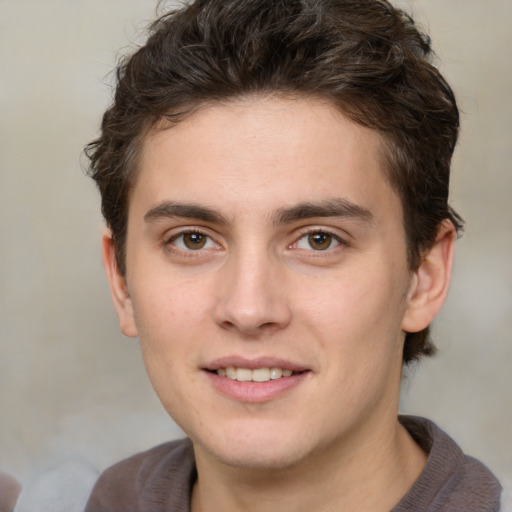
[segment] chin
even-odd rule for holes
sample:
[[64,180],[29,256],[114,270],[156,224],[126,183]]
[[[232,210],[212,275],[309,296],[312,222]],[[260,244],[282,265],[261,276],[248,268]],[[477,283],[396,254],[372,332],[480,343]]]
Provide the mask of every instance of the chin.
[[228,435],[222,439],[201,439],[193,442],[216,460],[228,466],[251,470],[280,470],[292,467],[305,457],[306,447],[299,440],[295,443],[287,436],[263,435],[253,432],[241,431],[241,435]]
[[221,463],[231,467],[248,470],[277,471],[291,468],[299,462],[302,457],[297,453],[286,453],[282,450],[278,451],[264,450],[266,451],[257,450],[253,447],[247,447],[247,449],[235,449],[225,450],[217,453],[213,452],[212,455]]

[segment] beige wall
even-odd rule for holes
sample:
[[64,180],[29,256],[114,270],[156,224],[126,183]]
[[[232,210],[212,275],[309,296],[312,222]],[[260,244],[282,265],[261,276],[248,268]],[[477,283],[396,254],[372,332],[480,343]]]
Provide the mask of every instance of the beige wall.
[[[96,190],[80,169],[81,146],[95,135],[101,114],[109,99],[109,92],[102,80],[112,68],[115,51],[135,39],[143,21],[154,17],[154,0],[0,0],[0,443],[0,466],[25,480],[50,465],[78,457],[100,469],[120,457],[180,434],[162,411],[148,384],[135,342],[119,335],[101,266],[98,246],[102,227]],[[512,473],[512,373],[509,368],[512,357],[512,200],[512,108],[511,33],[512,3],[508,0],[412,0],[405,2],[431,32],[444,70],[455,88],[463,111],[463,130],[454,165],[453,204],[467,220],[467,230],[458,247],[454,282],[446,308],[434,328],[441,353],[408,373],[401,409],[425,415],[439,422],[469,452],[485,460],[503,479]]]

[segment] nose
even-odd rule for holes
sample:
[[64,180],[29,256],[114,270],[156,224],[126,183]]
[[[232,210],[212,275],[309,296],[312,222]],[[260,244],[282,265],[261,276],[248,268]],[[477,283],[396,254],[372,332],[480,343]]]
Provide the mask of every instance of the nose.
[[219,276],[214,313],[214,320],[223,329],[238,333],[243,336],[256,338],[273,333],[286,327],[291,319],[290,303],[287,299],[284,270],[279,263],[262,250],[263,254],[247,254],[238,257],[234,255],[225,266]]

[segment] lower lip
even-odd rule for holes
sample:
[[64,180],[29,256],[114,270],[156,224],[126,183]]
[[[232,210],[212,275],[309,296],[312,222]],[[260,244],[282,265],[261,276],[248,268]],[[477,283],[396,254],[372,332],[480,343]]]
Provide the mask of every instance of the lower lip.
[[249,402],[256,403],[269,401],[278,398],[301,384],[310,372],[303,372],[290,376],[264,382],[253,382],[255,381],[242,382],[225,377],[220,376],[214,372],[204,371],[215,389],[232,399],[243,402]]

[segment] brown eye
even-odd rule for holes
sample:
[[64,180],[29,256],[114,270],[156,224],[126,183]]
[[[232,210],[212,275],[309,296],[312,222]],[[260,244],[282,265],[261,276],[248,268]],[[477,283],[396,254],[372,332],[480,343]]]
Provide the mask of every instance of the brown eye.
[[325,251],[330,250],[344,243],[343,240],[334,234],[324,231],[318,230],[320,231],[310,231],[299,238],[293,245],[294,248],[302,250],[315,251]]
[[221,246],[214,241],[211,236],[199,231],[195,231],[182,231],[181,233],[177,234],[167,241],[166,244],[177,250],[179,254],[196,252],[200,255],[208,251],[208,253],[214,250],[220,250]]
[[191,250],[198,250],[204,248],[208,239],[206,235],[199,233],[194,232],[190,232],[182,235],[183,239],[183,243],[185,247]]
[[308,235],[308,242],[311,248],[317,250],[325,250],[331,247],[333,239],[332,235],[327,233],[319,232],[315,232]]

